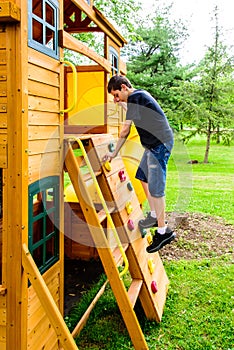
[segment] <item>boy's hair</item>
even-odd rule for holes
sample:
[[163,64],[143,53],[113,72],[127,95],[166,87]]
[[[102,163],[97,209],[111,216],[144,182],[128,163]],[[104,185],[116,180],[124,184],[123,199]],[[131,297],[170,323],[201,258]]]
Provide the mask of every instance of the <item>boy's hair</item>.
[[108,88],[108,93],[111,93],[112,90],[121,90],[121,85],[124,84],[128,87],[131,88],[132,88],[132,86],[129,80],[124,76],[119,75],[115,75],[109,80],[107,90]]

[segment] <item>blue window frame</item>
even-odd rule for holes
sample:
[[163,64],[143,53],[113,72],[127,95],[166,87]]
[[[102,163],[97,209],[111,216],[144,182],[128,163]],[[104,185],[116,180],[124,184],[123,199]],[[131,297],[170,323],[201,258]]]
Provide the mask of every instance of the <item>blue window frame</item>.
[[33,48],[50,56],[55,58],[59,58],[58,36],[59,20],[59,5],[57,0],[28,0],[28,45]]
[[29,250],[35,262],[41,273],[43,273],[59,259],[59,176],[51,176],[35,182],[29,186],[29,233],[28,242]]
[[110,54],[111,70],[112,76],[118,73],[119,71],[119,58],[118,53],[111,45],[109,49]]

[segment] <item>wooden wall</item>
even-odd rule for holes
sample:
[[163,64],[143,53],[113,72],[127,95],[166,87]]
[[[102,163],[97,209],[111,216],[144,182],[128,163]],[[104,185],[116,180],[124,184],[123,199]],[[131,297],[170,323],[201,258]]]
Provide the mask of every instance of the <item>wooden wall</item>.
[[[38,180],[45,177],[58,175],[61,176],[61,192],[63,184],[62,182],[63,150],[63,118],[60,112],[61,106],[60,101],[61,95],[63,97],[63,66],[61,62],[28,47],[28,172],[29,184],[33,183]],[[53,350],[59,348],[57,337],[55,332],[49,321],[34,289],[30,286],[28,293],[27,346],[28,349],[33,350],[41,349]],[[60,311],[63,313],[63,234],[60,237],[60,260],[47,271],[43,275],[47,285]],[[63,210],[62,191],[61,194],[60,216],[61,228],[61,232],[63,232]]]
[[61,66],[60,62],[49,57],[32,49],[29,49],[28,62],[28,134],[29,146],[28,150],[29,158],[29,184],[34,182],[41,178],[53,175],[60,175],[61,171],[60,166],[60,156],[61,151],[60,144],[60,139],[63,125],[60,119],[60,76]]
[[[28,313],[27,336],[27,349],[34,350],[42,349],[45,350],[58,350],[59,346],[57,336],[44,310],[41,306],[40,302],[34,289],[31,285],[28,290]],[[58,307],[60,298],[59,291],[58,287],[60,279],[60,272],[59,274],[60,267],[59,261],[43,275],[45,281]]]

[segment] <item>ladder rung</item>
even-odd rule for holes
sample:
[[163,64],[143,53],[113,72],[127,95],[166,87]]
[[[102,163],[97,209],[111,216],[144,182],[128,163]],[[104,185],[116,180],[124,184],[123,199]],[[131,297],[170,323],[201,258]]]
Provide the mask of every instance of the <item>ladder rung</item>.
[[[101,209],[97,214],[97,215],[99,219],[99,220],[101,224],[107,217],[106,213],[104,209]],[[115,209],[115,207],[110,207],[109,209],[108,207],[108,212],[111,214]]]
[[[87,173],[82,175],[83,179],[85,182],[91,179],[92,179],[92,177],[90,173]],[[102,174],[102,171],[98,171],[94,172],[95,176],[97,177]]]
[[135,304],[141,289],[143,282],[143,280],[139,279],[133,279],[131,284],[128,290],[128,295],[131,303],[134,308],[134,306]]
[[[121,265],[123,261],[123,258],[121,253],[119,247],[116,247],[112,252],[114,260],[115,260],[117,266]],[[127,249],[129,245],[127,242],[127,244],[123,244],[122,246],[124,251],[126,252]]]

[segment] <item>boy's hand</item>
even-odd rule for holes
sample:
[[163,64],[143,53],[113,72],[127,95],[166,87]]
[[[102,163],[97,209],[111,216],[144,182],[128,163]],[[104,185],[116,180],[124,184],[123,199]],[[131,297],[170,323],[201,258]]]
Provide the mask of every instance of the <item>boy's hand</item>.
[[111,163],[111,161],[115,156],[114,152],[108,152],[108,153],[104,155],[102,159],[104,163],[105,162],[110,161]]

